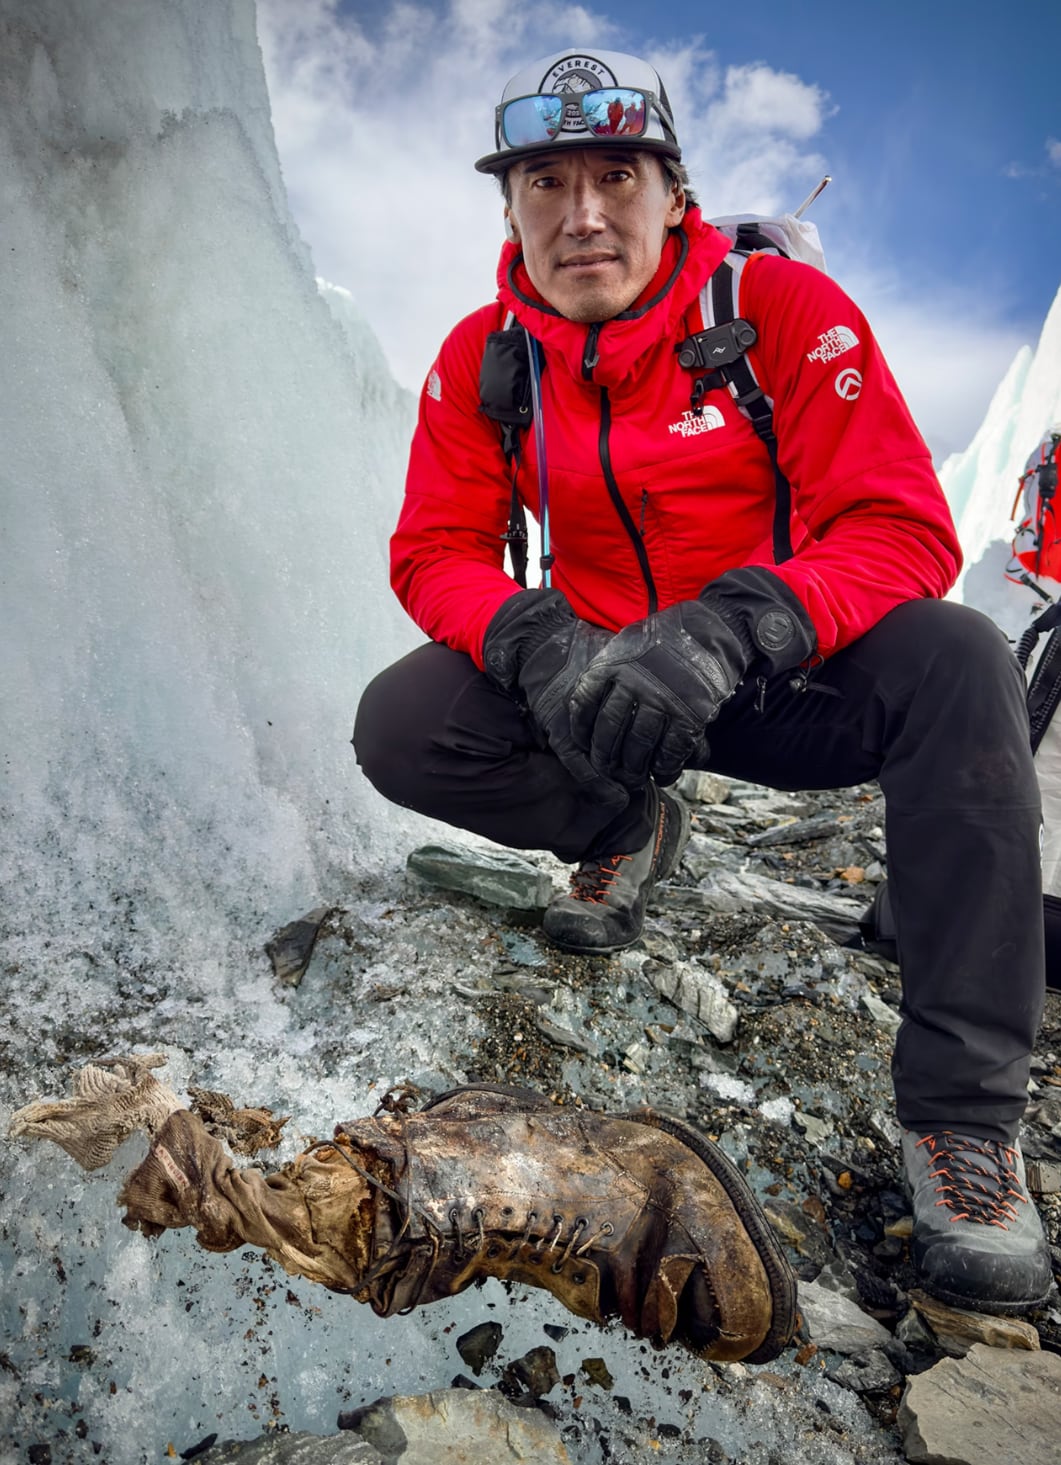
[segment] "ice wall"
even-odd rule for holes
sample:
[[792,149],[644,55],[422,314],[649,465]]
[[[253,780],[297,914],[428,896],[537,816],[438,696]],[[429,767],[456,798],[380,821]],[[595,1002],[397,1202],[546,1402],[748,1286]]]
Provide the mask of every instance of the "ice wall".
[[387,589],[384,550],[400,489],[413,405],[354,326],[355,306],[331,294],[342,320],[328,308],[287,208],[271,127],[252,0],[34,0],[0,0],[0,309],[5,346],[0,356],[0,496],[5,567],[0,582],[0,800],[6,833],[0,849],[5,949],[24,962],[45,946],[124,952],[126,961],[195,958],[269,929],[314,904],[337,877],[378,853],[384,825],[368,806],[348,741],[357,694],[370,674],[416,639]]
[[968,449],[945,460],[939,475],[952,510],[965,555],[965,569],[953,594],[991,615],[1010,634],[1018,633],[1041,602],[1028,588],[1009,584],[1003,576],[1014,528],[1010,515],[1020,474],[1028,456],[1050,424],[1061,423],[1061,289],[1046,319],[1036,348],[1022,347],[1002,379],[979,429]]

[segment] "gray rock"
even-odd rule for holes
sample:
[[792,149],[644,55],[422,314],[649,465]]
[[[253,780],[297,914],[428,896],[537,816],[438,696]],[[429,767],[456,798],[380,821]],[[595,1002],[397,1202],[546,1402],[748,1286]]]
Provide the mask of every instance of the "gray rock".
[[462,1359],[476,1376],[480,1375],[484,1366],[496,1353],[502,1340],[503,1332],[501,1325],[493,1321],[488,1321],[477,1325],[456,1339],[456,1348]]
[[963,1359],[946,1359],[909,1381],[897,1414],[907,1458],[913,1465],[1017,1465],[1047,1465],[1059,1459],[1061,1435],[1061,1357],[1050,1353],[1002,1350],[977,1343]]
[[734,1003],[730,1000],[720,979],[700,966],[685,962],[670,964],[646,963],[643,972],[658,992],[682,1010],[695,1017],[705,1025],[719,1043],[731,1042],[737,1030],[738,1011]]
[[811,1145],[817,1147],[821,1145],[835,1133],[833,1122],[803,1111],[797,1111],[794,1115],[794,1123],[804,1134]]
[[195,1458],[202,1465],[252,1465],[384,1465],[384,1458],[368,1441],[345,1434],[322,1436],[307,1433],[269,1434],[253,1441],[225,1441]]
[[901,1018],[898,1012],[870,991],[864,991],[861,996],[861,1004],[865,1009],[881,1027],[888,1031],[897,1031],[901,1023]]
[[897,1150],[901,1143],[902,1128],[893,1114],[881,1109],[874,1109],[868,1116],[868,1127],[875,1136],[892,1146]]
[[859,930],[859,921],[864,911],[864,902],[814,889],[793,885],[748,871],[740,873],[718,870],[696,888],[662,885],[654,892],[655,901],[665,909],[700,910],[713,914],[747,912],[784,921],[805,920],[816,924],[840,942],[849,941]]
[[705,880],[717,869],[739,869],[745,861],[744,853],[725,840],[695,832],[690,838],[682,858],[681,870],[697,882]]
[[524,1356],[507,1366],[503,1376],[506,1392],[515,1393],[528,1392],[535,1398],[545,1397],[560,1381],[554,1350],[545,1344],[528,1351]]
[[881,1324],[863,1312],[853,1301],[816,1283],[800,1281],[798,1285],[798,1302],[809,1337],[821,1347],[843,1354],[861,1354],[890,1342],[891,1335]]
[[1028,1186],[1033,1193],[1039,1195],[1056,1194],[1061,1191],[1061,1164],[1037,1159],[1029,1159],[1026,1166]]
[[835,1368],[828,1370],[827,1376],[835,1382],[856,1393],[885,1393],[901,1381],[901,1376],[886,1354],[879,1350],[870,1350],[864,1354],[847,1357]]
[[729,800],[731,791],[731,782],[719,775],[704,771],[688,770],[683,773],[678,781],[677,790],[683,798],[695,803],[708,804],[724,804]]
[[265,950],[270,959],[275,977],[285,985],[298,987],[309,965],[320,930],[325,920],[333,912],[331,907],[318,907],[282,928],[266,943]]
[[344,1418],[345,1425],[378,1449],[381,1465],[464,1465],[471,1461],[518,1465],[571,1465],[570,1457],[555,1426],[535,1409],[515,1406],[494,1390],[449,1389],[413,1396],[394,1396]]
[[427,845],[412,851],[407,858],[408,869],[428,883],[441,888],[463,892],[485,902],[513,909],[544,909],[554,894],[551,878],[543,870],[511,851],[437,845]]
[[937,1350],[936,1340],[933,1333],[921,1319],[915,1308],[910,1308],[897,1324],[895,1336],[907,1348],[924,1352],[932,1352]]
[[767,830],[748,836],[746,842],[751,847],[782,845],[822,839],[834,834],[840,826],[836,815],[822,814],[806,819],[788,819]]
[[802,1256],[822,1266],[829,1266],[837,1260],[825,1227],[800,1207],[782,1198],[776,1198],[767,1194],[763,1199],[763,1207],[772,1228]]

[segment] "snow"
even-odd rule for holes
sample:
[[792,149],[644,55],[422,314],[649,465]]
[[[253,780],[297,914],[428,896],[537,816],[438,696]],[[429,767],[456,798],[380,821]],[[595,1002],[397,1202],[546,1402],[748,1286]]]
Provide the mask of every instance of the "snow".
[[[336,1120],[369,1112],[389,1082],[408,1077],[438,1087],[465,1077],[446,1069],[435,1015],[395,1028],[382,997],[369,1019],[352,998],[395,982],[424,987],[456,1031],[472,1021],[450,994],[481,936],[459,912],[412,920],[392,908],[405,854],[424,824],[383,803],[358,774],[348,739],[359,692],[374,673],[420,640],[387,588],[386,541],[397,510],[415,402],[389,375],[379,346],[347,291],[318,280],[284,198],[251,0],[0,0],[0,320],[0,517],[5,551],[0,581],[0,800],[5,836],[0,846],[0,1135],[16,1106],[65,1089],[73,1065],[110,1052],[164,1049],[174,1087],[192,1082],[292,1114],[287,1155]],[[338,1408],[390,1391],[446,1384],[458,1367],[447,1330],[470,1315],[460,1300],[425,1317],[382,1322],[347,1300],[287,1279],[254,1255],[205,1256],[180,1232],[149,1246],[117,1225],[116,1186],[141,1152],[132,1141],[103,1173],[83,1178],[61,1151],[0,1142],[0,1448],[49,1438],[58,1461],[79,1419],[111,1465],[132,1465],[211,1433],[249,1438],[276,1416],[292,1427],[331,1431]],[[1061,403],[1061,304],[1055,304],[1038,347],[1014,361],[972,446],[942,470],[975,570],[1001,532],[1019,465]],[[329,953],[304,992],[280,991],[272,980],[262,945],[279,926],[317,905],[347,906],[342,960]],[[652,1412],[654,1397],[640,1349],[613,1333],[593,1340],[639,1411]],[[476,1303],[503,1314],[513,1347],[540,1342],[543,1313],[487,1288]],[[739,1449],[739,1406],[714,1399],[711,1432]],[[562,1372],[577,1365],[583,1329],[558,1351]],[[699,1393],[694,1369],[668,1359],[675,1379]],[[88,1345],[99,1366],[71,1363],[71,1346]]]

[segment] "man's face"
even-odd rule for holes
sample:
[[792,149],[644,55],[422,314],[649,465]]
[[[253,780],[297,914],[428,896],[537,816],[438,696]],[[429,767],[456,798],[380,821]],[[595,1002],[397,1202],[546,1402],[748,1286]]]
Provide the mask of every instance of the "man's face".
[[633,303],[655,275],[668,230],[679,223],[684,213],[684,193],[667,179],[658,158],[640,149],[576,148],[567,146],[514,165],[509,174],[511,201],[508,211],[517,232],[529,278],[546,301],[568,319],[589,323],[611,319]]

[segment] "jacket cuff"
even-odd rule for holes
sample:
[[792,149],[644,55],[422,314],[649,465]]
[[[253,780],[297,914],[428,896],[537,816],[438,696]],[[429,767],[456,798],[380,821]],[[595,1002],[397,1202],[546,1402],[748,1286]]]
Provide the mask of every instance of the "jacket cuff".
[[770,675],[792,669],[814,654],[817,647],[817,632],[805,607],[788,585],[778,576],[765,567],[748,567],[726,572],[704,589],[699,598],[731,628],[741,641],[750,662],[764,663]]

